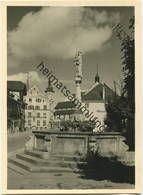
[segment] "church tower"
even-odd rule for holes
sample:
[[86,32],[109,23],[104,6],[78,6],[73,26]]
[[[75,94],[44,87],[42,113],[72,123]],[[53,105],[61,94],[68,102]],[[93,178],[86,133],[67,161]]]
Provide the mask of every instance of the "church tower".
[[53,111],[53,105],[54,101],[53,96],[54,91],[50,80],[48,80],[48,85],[45,91],[48,101],[48,106],[49,110],[48,113],[49,111],[48,115],[49,121],[54,118]]
[[50,102],[53,102],[53,95],[54,91],[50,80],[48,80],[48,85],[45,91],[46,94],[48,99],[49,99]]
[[47,93],[53,93],[54,91],[50,80],[48,80],[48,86],[45,91]]
[[45,92],[47,96],[48,101],[49,99],[49,106],[51,110],[51,105],[52,105],[54,100],[53,99],[53,95],[54,91],[50,80],[48,80],[48,85],[45,91]]

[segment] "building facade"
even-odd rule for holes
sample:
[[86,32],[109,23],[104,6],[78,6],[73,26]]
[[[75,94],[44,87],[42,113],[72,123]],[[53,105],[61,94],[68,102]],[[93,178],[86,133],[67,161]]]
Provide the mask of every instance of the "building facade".
[[108,101],[109,100],[113,97],[114,93],[112,89],[106,84],[105,83],[101,83],[98,74],[95,77],[95,82],[90,89],[89,89],[83,93],[82,94],[82,101],[85,105],[88,110],[93,113],[94,116],[98,118],[102,125],[104,125],[104,121],[106,117],[106,110],[105,105]]
[[52,109],[53,100],[52,95],[53,91],[52,87],[48,86],[48,87],[45,92],[45,93],[40,91],[36,85],[34,86],[28,90],[27,94],[28,95],[24,97],[24,102],[26,103],[25,116],[25,128],[28,130],[32,130],[36,129],[41,130],[45,130],[50,127],[50,125],[49,123],[53,116],[53,107]]
[[54,119],[57,120],[74,120],[74,118],[76,115],[75,116],[76,112],[76,109],[74,103],[70,101],[62,101],[64,102],[60,102],[56,105],[54,115]]
[[7,128],[9,133],[19,132],[20,131],[24,131],[25,113],[25,104],[23,100],[23,95],[24,97],[27,93],[26,85],[20,81],[8,81],[7,84]]
[[[95,77],[95,81],[91,88],[83,92],[82,90],[81,95],[81,100],[82,106],[84,106],[88,109],[91,114],[92,112],[92,116],[97,117],[103,126],[104,125],[104,121],[106,117],[106,112],[105,105],[107,102],[114,94],[113,90],[104,83],[100,83],[100,78],[98,74],[98,72]],[[56,105],[54,114],[55,118],[55,119],[66,120],[73,120],[77,116],[81,115],[80,108],[78,111],[77,109],[72,101],[67,101],[63,102],[60,102]],[[84,120],[89,120],[89,118],[87,118],[84,116],[81,118]]]

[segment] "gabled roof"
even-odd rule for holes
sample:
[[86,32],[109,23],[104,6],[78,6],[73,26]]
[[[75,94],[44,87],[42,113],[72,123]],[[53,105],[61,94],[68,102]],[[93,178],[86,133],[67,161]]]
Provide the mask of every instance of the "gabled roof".
[[7,88],[9,91],[18,92],[23,92],[23,95],[26,95],[27,93],[26,83],[25,85],[23,82],[19,81],[7,81]]
[[56,105],[55,109],[63,109],[66,108],[64,109],[71,108],[75,108],[75,106],[73,102],[71,101],[63,101],[65,102],[60,102]]
[[[113,90],[109,88],[105,83],[104,85],[100,83],[97,84],[97,83],[87,92],[81,92],[82,100],[82,102],[87,101],[97,101],[102,102],[103,100],[103,85],[105,88],[105,100],[107,100],[114,95],[114,94]],[[74,102],[70,101],[63,101],[65,102],[60,102],[56,105],[55,110],[58,110],[63,109],[63,113],[65,108],[65,110],[68,109],[72,109],[77,107],[75,106]]]
[[46,98],[46,94],[40,89],[39,91],[39,87],[36,86],[38,85],[34,85],[28,90],[27,95],[30,96],[35,96],[33,97],[37,96],[35,97],[41,97]]
[[114,93],[112,89],[110,89],[105,83],[104,85],[101,83],[99,83],[95,85],[86,93],[82,94],[82,101],[88,101],[86,100],[90,101],[93,100],[91,101],[95,100],[93,101],[98,100],[103,100],[103,87],[105,87],[105,100],[108,100],[109,97],[110,99],[111,95],[112,97]]

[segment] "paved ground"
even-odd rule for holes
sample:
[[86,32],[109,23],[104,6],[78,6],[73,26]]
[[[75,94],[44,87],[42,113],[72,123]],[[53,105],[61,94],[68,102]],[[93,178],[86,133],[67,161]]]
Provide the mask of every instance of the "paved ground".
[[13,170],[8,170],[8,189],[133,189],[134,187],[135,186],[130,184],[124,183],[114,183],[110,181],[105,180],[103,181],[98,181],[90,179],[84,179],[80,178],[80,175],[75,173],[63,173],[65,174],[57,173],[29,173],[25,175],[21,175],[12,171]]
[[[28,171],[25,175],[21,175],[9,169],[8,170],[8,189],[131,189],[135,186],[127,183],[116,183],[109,181],[105,180],[101,181],[97,181],[92,179],[83,179],[80,174],[72,173],[62,173],[64,174],[58,173],[28,173]],[[29,140],[29,137],[30,133],[25,132],[17,134],[11,135],[8,136],[8,150],[9,154],[21,149],[24,148],[25,143]]]
[[30,132],[20,132],[22,133],[17,133],[16,135],[16,133],[8,135],[8,152],[12,152],[18,150],[22,148],[24,148],[25,144],[29,139]]

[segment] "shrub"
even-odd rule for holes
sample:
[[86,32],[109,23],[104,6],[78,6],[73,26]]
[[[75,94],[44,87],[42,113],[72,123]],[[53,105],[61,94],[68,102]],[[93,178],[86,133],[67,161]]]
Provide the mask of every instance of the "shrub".
[[94,128],[94,124],[92,122],[88,121],[72,121],[69,120],[65,121],[61,121],[60,124],[61,128],[62,126],[63,131],[68,131],[72,130],[76,132],[92,132],[93,128]]
[[103,157],[98,154],[98,152],[96,153],[89,151],[87,156],[83,160],[87,163],[81,164],[79,164],[78,167],[80,169],[81,177],[83,178],[90,179],[94,179],[99,181],[102,180],[109,180],[115,182],[121,182],[125,183],[125,182],[129,183],[134,184],[135,180],[135,167],[133,166],[128,166],[124,165],[120,162],[118,160],[116,155],[111,157]]

